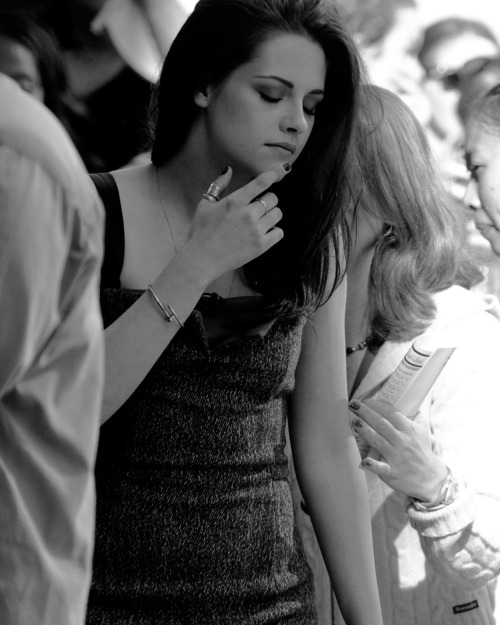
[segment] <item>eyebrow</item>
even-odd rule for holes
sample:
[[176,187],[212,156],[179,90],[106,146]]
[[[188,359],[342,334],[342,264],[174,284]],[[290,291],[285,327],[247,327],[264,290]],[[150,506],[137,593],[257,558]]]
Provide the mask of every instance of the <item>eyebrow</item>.
[[[294,89],[294,84],[291,82],[281,77],[272,75],[257,75],[256,78],[276,80],[285,86],[290,89]],[[320,89],[316,89],[309,92],[309,95],[319,95],[324,96],[324,91]]]

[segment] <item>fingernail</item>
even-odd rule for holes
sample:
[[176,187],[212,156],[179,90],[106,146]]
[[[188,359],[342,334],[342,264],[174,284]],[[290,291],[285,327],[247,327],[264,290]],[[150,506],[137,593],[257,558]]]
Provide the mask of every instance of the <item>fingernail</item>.
[[363,467],[368,467],[372,466],[372,462],[370,458],[364,458],[361,463]]
[[361,403],[357,400],[356,401],[355,399],[350,401],[349,406],[352,410],[357,410],[361,407]]
[[352,423],[353,427],[359,429],[363,427],[363,422],[361,419],[357,418],[352,421]]
[[224,170],[219,174],[222,175],[223,175],[227,173],[229,169],[229,166],[226,166]]
[[291,165],[287,162],[283,164],[282,167],[286,173],[290,172],[291,168]]

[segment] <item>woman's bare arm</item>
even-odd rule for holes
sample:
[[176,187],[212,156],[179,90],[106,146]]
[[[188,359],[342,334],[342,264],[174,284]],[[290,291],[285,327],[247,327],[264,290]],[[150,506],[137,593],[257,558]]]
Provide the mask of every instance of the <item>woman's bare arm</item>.
[[360,468],[360,457],[349,422],[345,362],[344,316],[345,300],[345,284],[339,287],[332,298],[316,312],[304,330],[303,345],[296,376],[296,387],[291,405],[290,430],[292,451],[299,484],[310,514],[328,571],[345,620],[350,625],[381,625],[382,621],[374,564],[370,517],[365,476]]

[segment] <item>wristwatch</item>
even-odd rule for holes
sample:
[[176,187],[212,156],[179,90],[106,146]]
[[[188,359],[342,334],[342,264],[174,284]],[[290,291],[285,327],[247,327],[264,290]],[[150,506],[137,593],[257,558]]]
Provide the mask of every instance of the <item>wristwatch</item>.
[[437,497],[433,502],[424,502],[416,498],[411,497],[409,498],[411,503],[414,508],[420,511],[435,511],[443,508],[454,502],[458,498],[460,487],[459,482],[453,475],[450,469],[448,467],[448,473]]

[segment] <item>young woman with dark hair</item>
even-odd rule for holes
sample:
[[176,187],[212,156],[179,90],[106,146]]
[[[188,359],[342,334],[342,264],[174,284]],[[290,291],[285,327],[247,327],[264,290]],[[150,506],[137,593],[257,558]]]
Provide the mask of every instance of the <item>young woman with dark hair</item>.
[[[385,625],[450,625],[459,621],[487,625],[494,623],[496,577],[500,572],[500,487],[496,476],[496,450],[500,427],[497,388],[500,371],[497,354],[500,347],[499,305],[495,298],[479,295],[468,290],[483,277],[468,255],[463,220],[455,211],[442,185],[423,130],[409,108],[395,95],[383,89],[365,87],[361,102],[360,131],[357,135],[358,170],[351,183],[358,185],[359,203],[353,217],[354,245],[347,272],[346,343],[347,375],[354,429],[362,448],[373,447],[382,457],[378,460],[362,456],[368,479],[377,577]],[[414,340],[426,332],[457,348],[425,400],[415,421],[372,398],[403,358]],[[317,568],[313,542],[306,543],[313,568]],[[321,598],[323,615],[328,597],[328,588]],[[324,575],[317,574],[318,586],[325,588]],[[299,511],[299,525],[306,525],[307,517]],[[335,613],[334,624],[343,623],[341,615]]]
[[109,205],[101,300],[106,329],[107,371],[103,421],[97,464],[97,532],[87,623],[195,624],[316,623],[313,583],[296,529],[284,450],[284,422],[289,421],[296,464],[347,623],[381,625],[364,480],[348,418],[343,328],[345,301],[343,249],[349,244],[343,227],[352,126],[356,113],[359,73],[357,52],[330,2],[314,0],[201,0],[179,33],[164,62],[155,107],[152,164],[94,178]]

